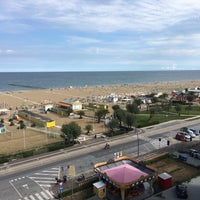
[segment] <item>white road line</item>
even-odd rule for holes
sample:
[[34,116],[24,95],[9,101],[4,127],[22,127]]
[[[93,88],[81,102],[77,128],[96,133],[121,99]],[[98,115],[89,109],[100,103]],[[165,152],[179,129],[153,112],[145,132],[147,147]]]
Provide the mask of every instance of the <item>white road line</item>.
[[55,180],[55,177],[30,177],[28,178],[35,179],[41,179],[44,180],[42,179],[49,180]]
[[51,181],[39,180],[34,180],[35,182],[40,183],[56,183],[56,181]]
[[59,166],[58,168],[50,168],[54,170],[59,170]]
[[59,171],[57,170],[44,170],[41,172],[43,172],[52,173],[50,172],[56,173]]
[[43,200],[43,198],[37,193],[35,193],[35,197],[36,195],[39,200]]
[[29,198],[28,197],[24,197],[24,200],[29,200]]
[[51,191],[46,190],[45,192],[52,198],[54,198],[50,192]]
[[58,174],[59,173],[54,174],[50,174],[42,173],[35,173],[35,175],[41,175],[46,176],[44,175],[51,176],[57,176]]
[[40,192],[43,197],[48,200],[49,199],[50,199],[44,192]]
[[16,188],[13,184],[13,182],[12,184],[9,180],[9,182],[11,185],[13,187],[20,197],[21,199],[23,196],[21,194]]
[[38,184],[42,187],[48,187],[48,188],[52,186],[53,185],[47,184]]
[[32,200],[36,200],[33,195],[29,195],[30,199]]

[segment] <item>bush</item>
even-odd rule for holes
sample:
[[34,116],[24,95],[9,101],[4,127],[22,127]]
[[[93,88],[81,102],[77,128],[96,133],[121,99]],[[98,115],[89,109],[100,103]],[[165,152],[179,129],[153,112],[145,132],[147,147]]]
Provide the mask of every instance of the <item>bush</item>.
[[30,151],[26,151],[22,152],[23,159],[24,158],[29,157],[34,155],[34,151],[36,150],[28,150]]
[[9,162],[9,160],[10,156],[5,156],[1,155],[0,158],[0,164],[4,163]]
[[38,148],[25,151],[18,152],[14,154],[6,155],[5,156],[3,155],[0,156],[0,163],[3,163],[11,161],[14,159],[17,159],[30,157],[34,155],[37,155],[42,153],[49,152],[65,148],[71,146],[73,146],[74,143],[71,143],[67,145],[63,143],[65,142],[59,142],[57,143],[49,144]]

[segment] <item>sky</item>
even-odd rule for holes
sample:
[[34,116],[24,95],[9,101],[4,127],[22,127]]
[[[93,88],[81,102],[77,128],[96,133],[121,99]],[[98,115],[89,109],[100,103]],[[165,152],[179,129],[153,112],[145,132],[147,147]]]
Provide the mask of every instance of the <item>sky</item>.
[[0,72],[45,71],[131,71],[174,70],[200,70],[200,0],[0,0]]

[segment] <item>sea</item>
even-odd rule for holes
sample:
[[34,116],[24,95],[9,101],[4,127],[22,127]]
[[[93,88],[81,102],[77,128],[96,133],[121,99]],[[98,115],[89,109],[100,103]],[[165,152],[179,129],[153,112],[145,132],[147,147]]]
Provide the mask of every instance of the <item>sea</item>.
[[11,91],[24,90],[47,89],[75,87],[98,86],[103,85],[112,85],[135,84],[147,83],[160,82],[187,81],[196,80],[200,80],[200,70],[188,70],[178,71],[172,70],[174,71],[119,71],[81,72],[0,72],[0,91]]

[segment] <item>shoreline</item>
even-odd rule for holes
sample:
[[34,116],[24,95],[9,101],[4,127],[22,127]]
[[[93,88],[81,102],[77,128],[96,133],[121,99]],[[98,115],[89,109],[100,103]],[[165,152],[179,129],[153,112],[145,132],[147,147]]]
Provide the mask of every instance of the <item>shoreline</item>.
[[143,94],[149,94],[154,92],[156,93],[160,92],[170,94],[173,90],[180,91],[184,90],[186,88],[191,88],[200,86],[200,80],[193,80],[189,81],[184,81],[162,82],[157,82],[141,84],[126,84],[106,85],[90,86],[76,87],[60,88],[38,89],[28,90],[6,91],[0,92],[0,108],[2,108],[2,104],[6,104],[6,107],[18,107],[22,105],[40,105],[49,102],[55,103],[62,100],[67,99],[79,100],[81,101],[89,99],[100,99],[104,97],[108,96],[112,94],[118,96],[130,96],[132,95],[137,96]]

